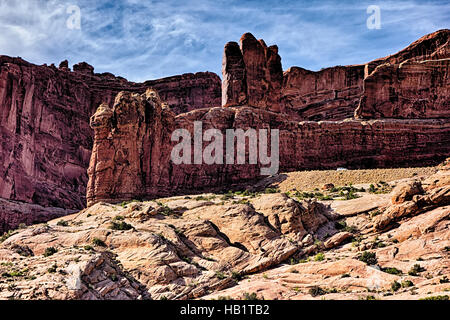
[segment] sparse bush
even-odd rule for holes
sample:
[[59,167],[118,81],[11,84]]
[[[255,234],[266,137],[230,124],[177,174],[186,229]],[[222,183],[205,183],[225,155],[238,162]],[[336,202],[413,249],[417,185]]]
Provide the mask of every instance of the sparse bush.
[[449,300],[449,296],[447,295],[440,295],[438,296],[432,296],[419,299],[420,300]]
[[397,291],[401,288],[401,284],[399,282],[395,281],[391,284],[391,287],[392,291],[396,292]]
[[219,271],[216,272],[216,277],[220,280],[222,280],[226,278],[227,277],[223,272]]
[[57,222],[57,225],[60,226],[64,226],[64,227],[68,226],[68,222],[64,220],[61,220]]
[[387,267],[385,268],[381,268],[382,271],[390,274],[397,275],[401,275],[403,272],[400,270],[394,267]]
[[50,247],[46,248],[46,249],[43,255],[45,256],[43,257],[47,257],[50,256],[54,254],[58,251],[56,248],[52,247]]
[[318,286],[313,286],[313,287],[309,289],[309,294],[314,297],[326,294],[327,292]]
[[260,299],[259,299],[256,293],[246,293],[248,292],[244,293],[244,300],[262,300]]
[[426,271],[426,269],[422,267],[418,264],[415,264],[408,273],[408,275],[412,276],[416,276],[420,273]]
[[104,241],[98,238],[94,238],[92,241],[92,243],[96,246],[106,247],[106,245]]
[[360,257],[359,258],[360,261],[364,262],[369,265],[376,265],[378,261],[377,262],[376,253],[367,251],[364,251]]
[[409,280],[406,280],[401,283],[402,288],[405,288],[414,286],[413,282]]
[[314,258],[315,261],[323,261],[325,259],[325,255],[322,253],[318,253]]
[[243,277],[242,276],[240,272],[232,271],[232,279],[233,279],[237,282],[242,280]]
[[56,263],[52,265],[48,270],[49,273],[56,273],[57,269],[57,265]]
[[114,230],[128,230],[133,229],[133,226],[123,221],[120,222],[112,221],[111,227],[110,228]]

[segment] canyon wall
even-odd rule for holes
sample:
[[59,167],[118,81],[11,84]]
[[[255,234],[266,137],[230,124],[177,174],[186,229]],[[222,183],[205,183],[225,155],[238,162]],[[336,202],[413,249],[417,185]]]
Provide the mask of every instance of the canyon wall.
[[[353,120],[335,121],[292,121],[288,115],[248,106],[244,106],[198,110],[185,114],[176,115],[163,105],[156,92],[150,90],[141,95],[123,92],[118,95],[113,109],[103,104],[91,119],[91,125],[95,132],[95,142],[88,172],[90,177],[87,196],[88,206],[100,201],[115,202],[134,199],[145,199],[206,190],[225,189],[232,184],[261,178],[260,164],[249,164],[248,155],[244,164],[175,164],[171,159],[171,152],[178,141],[171,141],[172,132],[176,129],[186,129],[194,138],[194,121],[202,121],[203,131],[212,128],[220,130],[225,138],[225,129],[279,129],[280,172],[303,169],[332,169],[337,167],[358,168],[423,165],[431,164],[450,155],[450,122],[443,119],[374,120],[366,121]],[[211,142],[202,142],[203,153]],[[224,138],[220,146],[226,150],[226,142]],[[190,161],[195,163],[191,154]]]
[[[448,154],[448,88],[449,30],[441,30],[422,38],[396,54],[361,65],[328,68],[315,72],[296,67],[283,71],[277,46],[269,46],[249,33],[242,35],[240,43],[230,42],[225,47],[222,64],[223,82],[216,74],[205,72],[188,74],[140,83],[134,83],[108,73],[97,74],[88,63],[75,64],[72,72],[66,60],[58,67],[33,65],[19,58],[0,56],[0,198],[39,205],[43,208],[55,207],[78,209],[85,206],[88,177],[86,170],[91,158],[101,156],[108,146],[115,164],[107,163],[112,178],[101,178],[103,159],[90,169],[90,199],[129,199],[136,195],[143,196],[180,191],[191,183],[191,188],[200,188],[206,185],[221,185],[254,178],[259,170],[257,166],[243,166],[238,172],[233,166],[221,165],[205,167],[198,165],[173,167],[165,150],[174,145],[167,139],[174,127],[189,128],[193,122],[199,120],[217,128],[265,127],[280,128],[283,141],[281,171],[318,168],[420,165],[437,161]],[[117,162],[126,165],[127,154],[111,153],[129,140],[138,139],[133,133],[134,117],[128,131],[96,128],[95,136],[103,142],[93,143],[94,133],[89,127],[89,118],[101,103],[104,110],[113,110],[115,98],[119,92],[143,94],[149,86],[155,88],[166,105],[160,118],[155,119],[153,125],[162,125],[161,137],[151,143],[150,165],[141,159],[144,191],[134,191],[122,196],[123,190],[100,191],[104,188],[122,188]],[[13,211],[5,205],[0,207],[0,221]],[[147,122],[145,130],[139,127],[143,136],[153,131]],[[402,133],[399,146],[393,134],[396,130]],[[10,227],[17,226],[21,219],[15,217]],[[104,140],[98,130],[109,133]],[[362,119],[381,119],[374,122]],[[15,201],[9,207],[17,208]],[[91,148],[97,151],[91,156]],[[27,223],[35,219],[23,219]]]
[[[290,115],[293,120],[340,120],[353,117],[361,99],[373,99],[361,106],[356,116],[368,118],[440,118],[448,115],[448,66],[447,62],[420,63],[427,60],[450,59],[450,30],[444,29],[425,36],[393,55],[375,60],[362,65],[339,66],[312,71],[297,67],[292,67],[280,75],[281,61],[276,46],[267,47],[273,48],[272,61],[268,58],[266,45],[262,39],[258,41],[249,34],[244,34],[240,41],[240,46],[234,42],[229,42],[225,47],[223,61],[222,106],[251,105],[257,107],[264,105],[267,110],[280,111]],[[385,112],[384,108],[403,109],[402,103],[412,105],[396,116],[397,111]],[[422,112],[410,112],[405,110],[419,108]],[[379,65],[377,74],[369,77]],[[398,69],[401,63],[404,69]],[[256,101],[247,97],[254,97]],[[266,55],[264,59],[264,48]]]
[[[106,103],[112,106],[116,95],[121,91],[144,92],[149,85],[158,89],[174,111],[191,110],[198,108],[221,105],[220,78],[212,73],[187,74],[141,83],[134,83],[108,73],[94,74],[94,68],[86,63],[75,64],[70,71],[67,61],[62,62],[58,68],[54,66],[38,66],[17,58],[0,56],[0,198],[32,203],[45,207],[58,207],[74,209],[84,208],[86,201],[85,195],[88,178],[86,170],[88,166],[93,142],[93,132],[89,126],[89,118],[101,103]],[[9,213],[4,205],[0,210],[0,217]]]
[[364,91],[359,106],[354,115],[359,118],[450,118],[450,80],[449,73],[450,59],[442,59],[440,60],[434,60],[418,61],[408,60],[399,64],[391,64],[387,63],[379,66],[369,75],[364,80]]

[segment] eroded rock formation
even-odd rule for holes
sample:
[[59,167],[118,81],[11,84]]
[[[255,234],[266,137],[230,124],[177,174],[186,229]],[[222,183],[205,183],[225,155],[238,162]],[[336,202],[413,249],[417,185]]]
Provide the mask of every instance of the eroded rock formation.
[[[293,194],[272,193],[268,194],[248,193],[206,194],[166,198],[155,201],[135,201],[118,205],[98,203],[73,215],[17,230],[0,240],[0,299],[213,299],[244,299],[254,295],[261,299],[416,299],[434,296],[448,296],[450,229],[450,206],[439,203],[432,207],[425,207],[416,215],[412,212],[396,219],[390,230],[378,230],[373,228],[386,209],[385,198],[408,199],[420,190],[416,188],[405,189],[400,185],[390,194],[371,194],[362,191],[356,192],[360,198],[351,200],[301,201]],[[428,191],[449,187],[450,171],[442,169],[431,177],[417,176],[406,182],[414,186],[417,180]],[[361,204],[371,204],[371,209],[361,210]],[[332,203],[347,203],[346,207],[336,207]],[[401,285],[392,290],[394,281]],[[386,181],[390,185],[395,185],[397,181]]]
[[[220,104],[220,77],[211,73],[188,74],[141,83],[132,83],[108,73],[96,74],[93,67],[85,63],[75,64],[71,73],[67,60],[63,61],[58,68],[54,66],[36,66],[21,59],[2,56],[0,61],[0,197],[3,198],[37,204],[45,207],[84,208],[86,201],[85,195],[88,178],[86,171],[90,157],[93,139],[93,133],[89,126],[89,119],[101,102],[111,106],[117,93],[124,90],[129,91],[143,92],[147,86],[154,86],[171,106],[174,112],[181,112]],[[24,221],[40,221],[36,218],[24,217]],[[18,224],[12,224],[4,228],[15,228]],[[8,229],[0,228],[0,232]]]
[[[87,197],[89,205],[100,201],[117,202],[134,199],[142,199],[214,188],[224,188],[228,185],[262,177],[259,164],[250,164],[247,157],[245,164],[194,164],[191,156],[191,164],[175,164],[171,158],[172,149],[178,142],[171,141],[172,132],[176,129],[186,129],[194,138],[194,121],[202,121],[203,131],[212,128],[220,130],[225,138],[225,129],[260,129],[267,128],[279,130],[279,171],[293,171],[301,169],[323,169],[340,167],[355,168],[380,167],[421,164],[430,164],[438,158],[443,158],[450,153],[450,123],[444,119],[416,120],[375,120],[367,121],[351,120],[323,122],[304,121],[298,122],[290,120],[288,115],[244,106],[198,110],[176,116],[164,107],[156,92],[149,90],[143,95],[124,92],[118,95],[113,108],[102,106],[91,119],[91,125],[95,132],[95,141],[89,171],[90,178]],[[210,142],[202,142],[202,152],[208,146]],[[227,149],[223,140],[223,150]]]

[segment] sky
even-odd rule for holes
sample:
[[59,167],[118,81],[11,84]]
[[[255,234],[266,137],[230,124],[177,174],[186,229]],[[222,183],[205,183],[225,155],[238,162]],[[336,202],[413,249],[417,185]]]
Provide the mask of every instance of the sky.
[[[338,1],[236,0],[232,1],[216,0],[128,0],[118,1],[96,0],[0,0],[0,55],[19,56],[28,61],[37,64],[57,64],[68,58],[70,66],[84,60],[95,67],[95,72],[109,72],[137,82],[190,72],[211,71],[221,75],[223,47],[227,41],[238,41],[243,33],[250,32],[270,45],[277,43],[284,70],[294,65],[313,70],[339,65],[359,64],[397,52],[422,36],[440,29],[450,28],[450,1],[429,1],[417,0],[395,1]],[[380,29],[368,28],[367,21],[374,11],[367,12],[369,5],[376,5],[380,10]]]

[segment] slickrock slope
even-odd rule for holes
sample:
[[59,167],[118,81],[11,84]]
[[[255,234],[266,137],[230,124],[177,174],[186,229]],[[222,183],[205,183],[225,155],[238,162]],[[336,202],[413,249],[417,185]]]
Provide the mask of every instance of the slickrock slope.
[[[99,203],[78,213],[42,224],[16,230],[0,243],[0,299],[231,299],[259,298],[270,299],[399,299],[417,299],[431,296],[448,295],[450,271],[449,184],[450,173],[448,165],[429,178],[409,182],[418,186],[422,196],[438,199],[432,195],[447,190],[432,207],[424,207],[418,212],[412,211],[389,222],[389,228],[379,231],[374,229],[379,218],[385,216],[398,201],[408,201],[413,194],[399,184],[390,195],[395,204],[384,201],[368,211],[360,212],[361,203],[367,203],[369,197],[387,198],[385,194],[370,194],[358,190],[359,199],[334,201],[299,200],[294,194],[240,192],[218,195],[210,194],[176,197],[142,202],[134,201],[118,205]],[[346,213],[334,208],[333,202],[348,202]],[[350,215],[349,208],[353,205],[354,213]]]
[[[67,61],[61,63],[60,67],[36,66],[21,59],[0,56],[0,197],[8,199],[37,204],[45,207],[84,208],[86,201],[85,196],[88,177],[86,171],[89,162],[93,140],[93,133],[89,126],[89,118],[101,103],[112,104],[117,93],[124,90],[143,92],[147,86],[154,86],[172,107],[174,112],[182,112],[193,109],[220,105],[220,79],[217,75],[210,73],[187,74],[143,83],[132,83],[108,73],[95,74],[93,67],[85,63],[75,64],[73,73],[69,70]],[[6,209],[0,209],[0,217],[9,214]],[[39,220],[35,217],[24,217],[24,221]],[[3,219],[1,224],[8,228]],[[18,224],[10,224],[11,229]],[[0,227],[0,232],[8,230]]]

